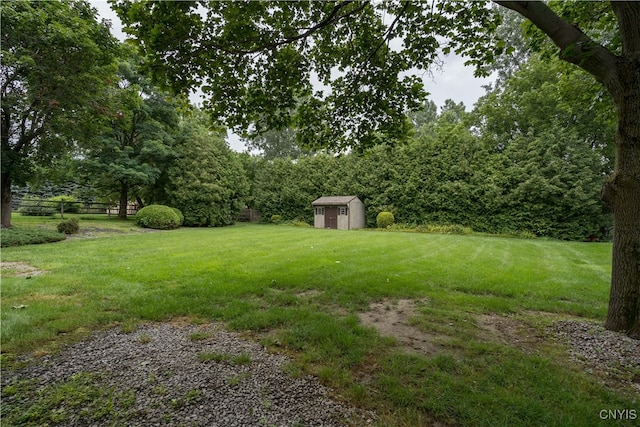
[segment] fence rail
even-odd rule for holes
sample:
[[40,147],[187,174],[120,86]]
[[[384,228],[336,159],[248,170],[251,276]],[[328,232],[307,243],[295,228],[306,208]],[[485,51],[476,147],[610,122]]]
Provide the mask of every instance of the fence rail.
[[[24,199],[20,200],[16,200],[12,202],[12,210],[27,216],[50,216],[57,213],[64,215],[64,213],[95,214],[118,215],[119,210],[118,206],[110,203],[104,203],[88,201],[55,201],[44,199]],[[132,204],[127,207],[127,215],[135,215],[138,210],[138,206]]]
[[[12,210],[26,216],[49,216],[60,213],[63,217],[65,213],[92,214],[102,214],[110,216],[117,216],[119,212],[119,205],[89,201],[53,201],[49,199],[26,199],[14,199],[12,202]],[[261,220],[261,214],[258,210],[244,208],[239,212],[237,220],[243,222],[257,222]],[[138,204],[130,204],[127,208],[127,215],[135,215],[139,209]]]
[[238,216],[238,221],[243,222],[257,222],[261,220],[261,214],[258,210],[250,209],[246,208],[241,210]]

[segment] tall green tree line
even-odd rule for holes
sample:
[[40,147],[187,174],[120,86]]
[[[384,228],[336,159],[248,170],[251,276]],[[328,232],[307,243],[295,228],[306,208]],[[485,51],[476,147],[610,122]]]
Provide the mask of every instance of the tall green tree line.
[[[537,235],[580,240],[590,236],[600,236],[611,224],[611,217],[600,200],[599,193],[606,174],[611,170],[611,141],[614,130],[611,99],[604,97],[593,106],[594,101],[574,100],[562,102],[562,90],[585,80],[584,73],[569,69],[559,72],[563,65],[557,61],[543,61],[536,57],[523,66],[499,88],[488,93],[471,113],[466,112],[463,105],[447,101],[438,114],[433,103],[426,103],[424,111],[411,115],[415,125],[414,134],[407,144],[394,147],[375,147],[361,154],[354,153],[337,157],[328,154],[290,159],[261,160],[253,187],[254,205],[268,217],[277,214],[289,219],[304,219],[310,222],[312,217],[310,201],[323,195],[356,194],[365,202],[369,226],[375,226],[375,216],[382,210],[391,210],[399,222],[419,224],[461,224],[483,232],[511,232],[528,231]],[[549,67],[556,67],[558,72],[548,73]],[[540,77],[533,81],[531,74]]]

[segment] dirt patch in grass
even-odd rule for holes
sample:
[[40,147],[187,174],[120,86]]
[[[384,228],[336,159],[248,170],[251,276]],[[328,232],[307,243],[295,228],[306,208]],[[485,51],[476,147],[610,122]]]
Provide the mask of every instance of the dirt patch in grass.
[[545,341],[546,336],[540,329],[535,327],[520,319],[510,316],[505,316],[493,313],[489,314],[482,314],[475,317],[480,330],[479,337],[482,340],[497,342],[517,348],[526,353],[532,353],[534,349],[538,348],[539,344]]
[[0,262],[1,277],[31,277],[39,275],[46,273],[46,271],[40,270],[36,268],[25,263],[19,262]]
[[[388,299],[370,304],[369,311],[358,314],[362,324],[373,327],[383,336],[394,337],[405,350],[417,352],[428,355],[438,354],[446,348],[441,344],[449,341],[452,337],[439,333],[424,331],[416,325],[415,319],[419,317],[419,308],[427,301],[407,299],[393,300]],[[547,335],[542,329],[514,316],[505,316],[492,313],[490,314],[482,314],[475,316],[477,340],[481,341],[494,342],[515,347],[528,354],[534,353],[545,340]]]
[[[598,378],[612,389],[640,392],[640,341],[633,340],[623,334],[606,331],[601,325],[589,320],[556,313],[526,311],[517,315],[481,314],[474,316],[476,329],[475,336],[477,341],[498,343],[518,349],[525,354],[545,354],[562,363],[568,355],[573,363],[577,362],[585,372]],[[394,337],[404,350],[425,355],[432,355],[452,351],[439,343],[446,343],[451,337],[431,332],[425,332],[415,325],[415,319],[419,317],[419,308],[425,301],[406,299],[399,300],[385,300],[370,304],[368,312],[358,313],[362,324],[373,327],[383,336]]]
[[85,239],[105,237],[110,237],[116,235],[127,234],[144,233],[159,232],[165,230],[160,230],[138,227],[132,225],[130,229],[125,229],[114,227],[85,226],[81,222],[79,233],[67,235],[67,241],[71,241],[79,239]]
[[373,327],[382,335],[396,338],[399,344],[406,349],[429,355],[438,353],[442,348],[434,342],[438,335],[425,332],[416,327],[411,324],[411,319],[418,315],[418,308],[420,302],[409,299],[401,299],[399,300],[385,300],[370,304],[369,311],[360,313],[359,314],[360,321],[365,325]]
[[[449,341],[452,337],[437,333],[425,331],[416,326],[414,319],[419,316],[419,307],[426,301],[408,299],[386,300],[373,303],[369,306],[369,311],[358,314],[362,324],[373,327],[383,336],[394,337],[405,350],[418,352],[422,354],[431,355],[444,351],[445,347],[441,344]],[[532,353],[539,343],[545,340],[545,335],[538,329],[521,320],[512,317],[495,314],[482,314],[475,317],[478,330],[477,329],[478,341],[484,341],[495,342],[515,347],[527,353]]]

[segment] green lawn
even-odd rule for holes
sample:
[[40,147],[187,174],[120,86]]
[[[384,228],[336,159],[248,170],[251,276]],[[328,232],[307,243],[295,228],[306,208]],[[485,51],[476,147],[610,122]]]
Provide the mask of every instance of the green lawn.
[[[340,390],[352,403],[377,410],[383,425],[419,425],[431,419],[458,425],[600,425],[599,410],[613,408],[638,408],[637,397],[605,388],[597,378],[584,373],[582,368],[570,362],[560,346],[549,341],[523,350],[503,342],[488,340],[477,322],[478,316],[489,313],[513,315],[538,331],[554,318],[569,315],[602,321],[606,313],[610,275],[611,245],[502,238],[475,235],[465,236],[373,231],[337,231],[269,225],[240,225],[223,228],[182,229],[149,233],[121,233],[106,237],[3,249],[1,260],[25,263],[47,272],[30,278],[9,276],[2,279],[2,348],[4,360],[27,351],[50,352],[66,340],[80,338],[91,329],[117,324],[125,330],[142,321],[161,321],[176,317],[190,317],[194,322],[222,320],[235,330],[250,331],[268,347],[275,343],[296,357],[296,369],[318,375],[325,383]],[[372,301],[407,299],[421,300],[420,310],[413,322],[418,328],[439,333],[441,352],[428,356],[413,354],[359,322],[357,312],[366,311]],[[558,316],[539,316],[537,312],[557,312]],[[121,224],[122,230],[135,227],[131,222]],[[25,309],[8,309],[25,304]]]

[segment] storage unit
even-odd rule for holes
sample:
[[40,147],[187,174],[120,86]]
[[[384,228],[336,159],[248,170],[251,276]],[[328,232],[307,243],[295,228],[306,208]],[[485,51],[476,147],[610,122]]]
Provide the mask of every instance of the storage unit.
[[357,229],[365,227],[365,207],[361,200],[356,196],[332,196],[328,197],[321,197],[311,203],[314,208],[314,228],[341,229]]

